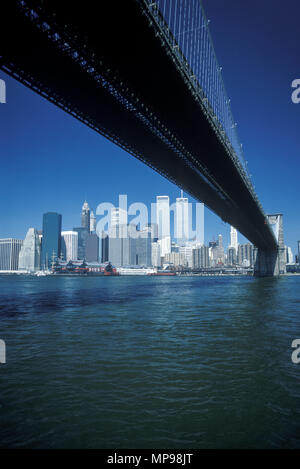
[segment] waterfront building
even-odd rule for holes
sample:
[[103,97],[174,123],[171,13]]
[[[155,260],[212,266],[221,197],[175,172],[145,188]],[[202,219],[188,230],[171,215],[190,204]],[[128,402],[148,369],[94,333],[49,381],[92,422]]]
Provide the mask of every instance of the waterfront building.
[[188,198],[183,197],[183,191],[181,191],[181,198],[176,198],[175,219],[175,237],[178,244],[183,245],[189,240],[189,209]]
[[234,248],[236,253],[238,252],[238,239],[237,230],[232,226],[231,225],[230,236],[230,247]]
[[248,243],[246,244],[241,244],[238,246],[238,250],[237,263],[242,266],[247,267],[252,267],[254,264],[254,249],[252,244]]
[[151,226],[148,226],[139,232],[138,231],[138,236],[136,240],[136,264],[142,266],[152,266],[152,246],[153,234]]
[[194,248],[192,254],[192,267],[195,269],[206,268],[210,268],[209,247],[207,246],[202,245],[202,246]]
[[90,210],[87,201],[85,201],[82,207],[81,218],[81,227],[86,228],[89,232],[90,230]]
[[136,265],[136,240],[137,234],[135,225],[123,223],[127,221],[127,212],[119,208],[113,208],[111,212],[111,222],[109,230],[109,260],[114,266],[119,267],[130,265]]
[[235,248],[230,246],[228,247],[227,258],[227,265],[230,266],[235,266],[237,262],[237,253]]
[[171,253],[171,247],[170,224],[170,211],[169,196],[156,196],[156,222],[158,226],[158,239],[162,242],[160,243],[161,249],[161,256],[163,256],[167,253]]
[[41,247],[38,232],[35,228],[29,228],[19,254],[19,258],[18,269],[29,272],[34,272],[40,270]]
[[16,239],[12,238],[6,238],[4,239],[0,239],[0,271],[17,271],[19,264],[19,255],[21,248],[23,244],[23,240]]
[[225,262],[225,255],[223,245],[223,239],[221,233],[218,237],[218,241],[211,241],[209,244],[209,253],[211,264],[212,267],[216,267],[217,265],[224,264]]
[[74,231],[64,231],[61,233],[62,245],[62,254],[61,258],[62,258],[67,261],[72,260],[77,260],[78,258],[78,232]]
[[217,250],[217,264],[224,264],[225,262],[225,256],[223,244],[223,238],[221,234],[220,233],[218,237]]
[[109,262],[109,238],[108,234],[103,231],[101,237],[101,261],[102,263]]
[[43,215],[43,235],[42,244],[41,267],[44,268],[50,268],[52,263],[53,258],[55,259],[61,256],[61,237],[62,215],[55,212],[48,212]]
[[75,233],[76,231],[78,235],[78,252],[77,256],[78,260],[85,260],[86,254],[86,240],[90,232],[89,233],[89,228],[85,227],[77,227],[72,229]]
[[88,233],[86,237],[85,256],[86,263],[87,262],[99,262],[99,238],[97,234],[95,233]]
[[122,239],[122,262],[121,266],[133,266],[137,264],[137,229],[136,225],[131,224],[123,226],[123,229],[126,234]]
[[165,254],[163,261],[164,264],[171,264],[175,267],[185,267],[187,266],[187,262],[184,253],[176,252],[173,252]]

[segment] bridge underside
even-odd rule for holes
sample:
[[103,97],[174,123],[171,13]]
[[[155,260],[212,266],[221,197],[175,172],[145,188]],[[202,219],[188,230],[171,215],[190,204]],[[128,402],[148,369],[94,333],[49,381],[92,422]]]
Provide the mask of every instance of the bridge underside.
[[1,6],[2,24],[0,30],[0,67],[9,74],[114,142],[186,191],[196,199],[203,202],[226,222],[234,226],[257,247],[268,252],[277,250],[276,241],[263,213],[225,147],[212,126],[195,93],[186,83],[171,52],[145,14],[141,1],[135,0],[101,2],[101,15],[95,11],[95,2],[88,0],[80,4],[52,0],[19,2],[11,0]]

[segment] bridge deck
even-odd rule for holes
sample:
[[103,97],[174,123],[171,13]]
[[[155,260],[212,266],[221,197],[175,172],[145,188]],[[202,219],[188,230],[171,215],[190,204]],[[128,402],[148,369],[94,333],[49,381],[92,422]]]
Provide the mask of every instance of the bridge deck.
[[[277,245],[272,230],[265,221],[265,217],[223,144],[217,136],[202,108],[178,71],[178,65],[160,36],[155,36],[155,30],[137,0],[101,3],[102,14],[95,14],[93,1],[86,0],[83,8],[74,4],[70,7],[64,2],[54,0],[18,2],[11,0],[2,6],[4,22],[0,31],[0,67],[8,73],[113,141],[166,177],[197,199],[202,201],[225,221],[235,227],[259,248],[266,250],[275,249]],[[29,16],[28,4],[35,10]],[[21,10],[16,4],[23,4]]]

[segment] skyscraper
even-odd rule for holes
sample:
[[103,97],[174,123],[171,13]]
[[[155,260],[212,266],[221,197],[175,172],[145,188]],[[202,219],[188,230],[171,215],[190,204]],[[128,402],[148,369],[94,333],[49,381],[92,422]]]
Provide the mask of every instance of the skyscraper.
[[19,259],[18,270],[24,270],[30,272],[36,271],[40,269],[40,258],[41,254],[40,239],[37,230],[33,228],[29,228],[19,254]]
[[153,242],[152,245],[152,266],[156,267],[160,267],[161,265],[160,245],[160,243],[158,242]]
[[99,262],[99,238],[97,234],[95,233],[88,233],[86,239],[85,256],[85,260],[88,262]]
[[104,263],[109,261],[109,237],[103,230],[101,238],[101,262]]
[[90,210],[87,201],[85,201],[82,207],[81,218],[81,227],[86,228],[90,231]]
[[20,240],[11,238],[6,239],[0,239],[0,270],[7,271],[17,271],[19,262],[19,254],[24,240]]
[[182,245],[189,240],[189,211],[188,198],[183,198],[183,191],[181,191],[181,197],[176,199],[175,222],[175,236],[177,243]]
[[78,254],[77,256],[78,260],[84,260],[86,256],[86,240],[89,233],[90,233],[88,228],[86,227],[76,227],[72,229],[74,230],[72,231],[77,232],[78,236]]
[[62,239],[62,252],[64,260],[68,261],[71,260],[77,260],[78,258],[78,232],[74,231],[64,231],[61,233]]
[[230,247],[236,248],[235,249],[237,255],[238,249],[238,243],[237,230],[232,226],[231,225],[230,236]]
[[127,223],[127,212],[118,207],[112,209],[111,214],[111,220],[109,232],[109,260],[114,266],[119,267],[126,265],[132,264],[132,244],[126,239],[129,235]]
[[237,262],[237,255],[236,251],[234,247],[229,246],[228,248],[227,255],[227,265],[231,266],[235,266]]
[[55,212],[48,212],[43,215],[43,232],[42,245],[41,268],[49,268],[52,263],[52,259],[60,257],[61,253],[61,237],[62,215]]
[[91,211],[90,216],[90,232],[92,233],[96,231],[96,218],[93,211]]
[[252,267],[254,262],[254,254],[253,245],[249,243],[241,245],[238,246],[238,254],[237,258],[238,264],[243,266],[246,267]]
[[221,234],[219,234],[218,238],[217,255],[218,258],[217,261],[218,264],[224,264],[225,262],[225,257],[223,245],[223,238]]
[[171,253],[171,248],[170,225],[170,215],[169,196],[156,196],[156,222],[158,226],[158,239],[160,240],[161,252],[161,256],[163,256],[167,253]]
[[209,252],[209,247],[202,245],[204,246],[197,247],[193,249],[192,254],[192,265],[194,269],[205,268],[206,268],[210,267]]
[[139,236],[136,240],[136,264],[142,266],[152,266],[152,235],[153,235],[151,226],[148,226],[139,232]]

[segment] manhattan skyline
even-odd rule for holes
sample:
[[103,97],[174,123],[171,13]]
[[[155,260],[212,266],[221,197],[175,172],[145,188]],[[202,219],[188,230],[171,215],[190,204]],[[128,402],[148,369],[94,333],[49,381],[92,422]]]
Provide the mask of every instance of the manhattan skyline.
[[[117,205],[116,193],[128,193],[128,202],[143,201],[149,206],[154,194],[167,194],[174,200],[180,193],[178,188],[126,153],[48,102],[1,72],[1,78],[5,80],[7,88],[7,103],[0,106],[0,121],[2,168],[0,237],[25,238],[27,226],[41,227],[41,214],[46,210],[64,213],[63,230],[76,225],[79,204],[86,198],[93,207],[105,199]],[[284,213],[285,244],[292,247],[295,253],[300,231],[300,224],[296,204],[300,145],[298,135],[300,107],[291,102],[291,81],[298,77],[298,54],[295,38],[297,15],[289,15],[289,9],[271,9],[258,3],[240,6],[231,0],[225,4],[204,2],[214,39],[217,55],[222,58],[223,75],[231,102],[240,137],[256,191],[266,213]],[[205,214],[206,227],[205,240],[209,240],[221,233],[226,244],[229,240],[229,226],[224,224],[219,218],[206,209]],[[285,31],[278,39],[274,31],[280,29]],[[271,14],[271,22],[266,20]],[[195,201],[187,194],[190,201]]]

